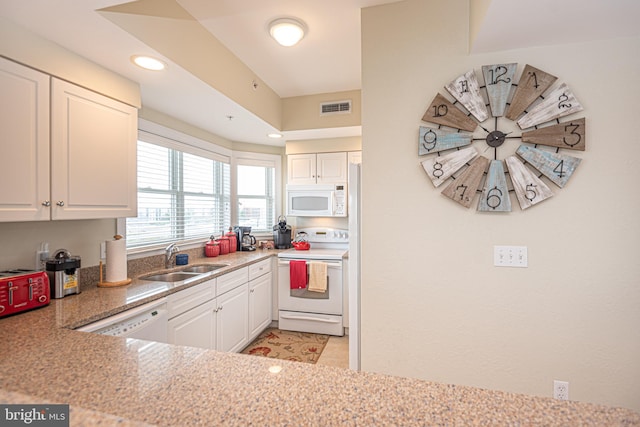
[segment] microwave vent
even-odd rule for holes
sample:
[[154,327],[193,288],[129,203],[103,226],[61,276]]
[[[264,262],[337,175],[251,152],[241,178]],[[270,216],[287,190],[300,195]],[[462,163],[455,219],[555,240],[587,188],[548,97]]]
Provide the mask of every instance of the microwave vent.
[[351,114],[351,100],[346,100],[344,101],[326,102],[320,104],[320,115],[322,116],[326,115],[339,114]]

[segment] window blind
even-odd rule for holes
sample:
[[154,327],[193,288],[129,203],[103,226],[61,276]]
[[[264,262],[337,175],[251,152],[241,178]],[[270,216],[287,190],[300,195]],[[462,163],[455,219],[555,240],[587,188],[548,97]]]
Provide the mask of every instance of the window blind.
[[203,240],[213,234],[219,235],[221,231],[228,229],[230,222],[230,164],[228,163],[172,148],[143,141],[138,141],[138,218],[127,218],[127,248],[134,248],[158,246],[178,241]]
[[275,223],[275,214],[276,210],[275,201],[275,168],[266,162],[244,160],[238,163],[237,168],[237,199],[238,221],[240,226],[252,226],[252,233],[271,232],[272,228]]

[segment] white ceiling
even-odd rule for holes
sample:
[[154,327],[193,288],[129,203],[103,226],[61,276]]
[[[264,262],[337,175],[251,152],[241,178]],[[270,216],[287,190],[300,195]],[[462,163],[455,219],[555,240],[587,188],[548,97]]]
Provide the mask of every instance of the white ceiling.
[[[361,89],[360,46],[360,8],[401,0],[175,0],[251,69],[281,97],[286,97]],[[132,65],[129,59],[132,54],[151,54],[166,59],[140,41],[98,14],[95,10],[128,2],[123,0],[0,0],[0,15],[100,65],[139,83],[141,88],[143,105],[234,141],[283,145],[283,140],[274,142],[266,137],[267,133],[277,130],[169,60],[169,68],[163,73],[145,72]],[[473,53],[619,37],[640,36],[640,0],[489,0],[483,23],[472,46]],[[280,47],[268,35],[267,25],[272,19],[283,16],[294,16],[304,21],[310,30],[299,45],[289,48]],[[324,129],[309,131],[285,132],[285,139],[308,139],[360,135],[360,126],[344,129]]]

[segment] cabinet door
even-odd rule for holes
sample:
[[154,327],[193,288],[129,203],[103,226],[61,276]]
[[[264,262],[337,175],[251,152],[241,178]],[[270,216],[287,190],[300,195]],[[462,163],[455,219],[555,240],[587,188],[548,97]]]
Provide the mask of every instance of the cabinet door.
[[217,351],[238,352],[244,348],[248,343],[248,284],[245,284],[228,292],[217,298],[218,303],[217,312]]
[[341,152],[337,153],[317,153],[317,183],[343,183],[347,182],[347,156],[346,152]]
[[217,331],[216,324],[216,300],[212,300],[173,318],[168,321],[168,339],[170,344],[189,346],[210,349],[216,349],[216,335]]
[[262,331],[268,327],[271,322],[271,299],[272,281],[271,274],[265,274],[256,279],[249,282],[249,341],[258,336]]
[[137,109],[83,88],[52,78],[51,118],[51,169],[52,219],[112,218],[137,215],[136,155],[137,135]]
[[288,169],[287,174],[288,178],[287,183],[291,184],[301,185],[316,184],[316,154],[296,154],[287,156]]
[[0,173],[0,221],[27,221],[46,220],[50,219],[49,171],[49,76],[0,57],[0,144],[3,162]]

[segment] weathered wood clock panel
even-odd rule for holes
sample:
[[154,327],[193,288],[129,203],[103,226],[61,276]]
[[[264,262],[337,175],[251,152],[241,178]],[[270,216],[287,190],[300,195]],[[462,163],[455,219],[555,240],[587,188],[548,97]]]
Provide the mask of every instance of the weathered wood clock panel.
[[[547,72],[527,64],[518,76],[516,63],[482,65],[480,74],[471,69],[444,85],[445,92],[436,94],[421,119],[431,125],[419,126],[418,151],[423,169],[435,188],[449,182],[440,193],[467,208],[472,206],[477,196],[477,210],[481,212],[511,212],[510,192],[514,194],[520,208],[524,210],[552,197],[554,193],[545,181],[551,182],[560,189],[565,187],[581,162],[580,158],[559,152],[561,149],[584,151],[586,147],[586,119],[582,117],[568,117],[583,110],[582,105],[566,83],[555,84],[559,78]],[[510,150],[504,155],[498,156],[498,150]],[[478,147],[484,142],[486,147]]]

